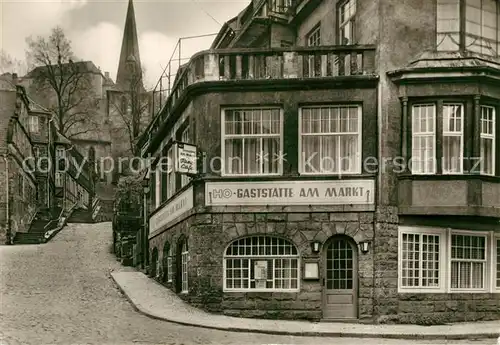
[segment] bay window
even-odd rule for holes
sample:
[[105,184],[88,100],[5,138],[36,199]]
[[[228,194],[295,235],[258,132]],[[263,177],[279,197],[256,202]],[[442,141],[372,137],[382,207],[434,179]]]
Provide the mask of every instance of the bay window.
[[437,33],[436,42],[437,50],[442,51],[468,51],[490,56],[498,56],[500,52],[500,2],[496,0],[437,0]]
[[[434,102],[418,103],[411,104],[408,117],[407,126],[411,129],[407,143],[411,157],[408,163],[408,169],[413,174],[470,174],[495,175],[495,159],[497,140],[495,130],[497,126],[495,115],[495,107],[479,104],[475,107],[471,100],[462,103],[438,100]],[[466,108],[470,110],[466,114]],[[402,129],[406,134],[406,128]]]
[[400,226],[399,231],[399,251],[398,260],[399,292],[434,292],[449,293],[480,292],[484,293],[497,291],[500,287],[500,268],[499,259],[500,233],[491,231],[471,231],[440,228],[416,227],[408,227]]
[[461,173],[463,172],[463,125],[464,121],[463,108],[462,104],[443,104],[443,151],[442,165],[444,174]]
[[223,124],[222,133],[222,139],[223,175],[280,175],[282,171],[282,113],[280,108],[240,108],[238,109],[225,109],[222,113]]
[[433,104],[422,104],[413,106],[412,113],[412,155],[411,168],[413,174],[432,174],[436,172],[436,162],[435,158],[436,154],[436,106]]
[[225,252],[224,259],[224,291],[231,291],[299,291],[299,257],[297,249],[292,243],[285,239],[269,236],[252,236],[237,240],[231,243]]
[[480,131],[480,145],[481,173],[487,175],[494,175],[495,171],[495,129],[496,123],[495,114],[495,110],[493,107],[485,106],[481,106]]
[[361,161],[362,157],[361,150],[361,107],[356,105],[350,106],[344,106],[305,107],[300,109],[299,121],[300,173],[305,174],[361,174]]

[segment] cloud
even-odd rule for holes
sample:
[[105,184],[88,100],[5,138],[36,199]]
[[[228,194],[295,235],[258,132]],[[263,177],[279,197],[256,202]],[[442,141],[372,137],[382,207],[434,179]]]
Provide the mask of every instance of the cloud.
[[0,46],[16,58],[24,60],[25,56],[25,38],[32,35],[47,35],[53,27],[59,24],[64,27],[64,19],[67,13],[79,9],[87,4],[87,0],[67,0],[51,1],[41,0],[19,1],[2,0],[2,25],[0,25]]
[[69,36],[72,42],[72,46],[75,54],[79,59],[93,61],[95,65],[99,67],[103,73],[110,72],[110,76],[114,79],[117,71],[122,38],[122,30],[117,26],[111,23],[106,22],[102,22],[81,32],[70,33]]
[[[179,39],[175,38],[169,37],[159,32],[144,32],[139,38],[141,61],[146,70],[146,74],[147,86],[154,88],[162,75],[164,68],[166,77],[170,74],[170,79],[173,84],[174,77],[179,65],[179,52],[180,54],[180,65],[186,63],[192,55],[202,50],[208,49],[214,38],[213,36],[193,38],[180,38],[180,48],[178,44]],[[168,85],[168,78],[163,79],[163,86]],[[168,67],[170,61],[170,70]]]

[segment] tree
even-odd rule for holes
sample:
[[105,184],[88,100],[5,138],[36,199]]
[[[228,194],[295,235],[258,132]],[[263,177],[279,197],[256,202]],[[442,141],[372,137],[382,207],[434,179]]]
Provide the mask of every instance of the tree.
[[1,49],[0,52],[0,74],[7,73],[17,73],[18,75],[22,75],[26,73],[26,68],[27,70],[26,64],[21,61],[12,57],[12,56],[5,51],[6,50]]
[[58,121],[60,132],[69,138],[75,137],[97,129],[95,118],[98,111],[100,97],[95,93],[92,83],[93,76],[97,72],[93,64],[85,62],[77,62],[71,47],[71,42],[60,27],[55,27],[48,38],[40,36],[36,38],[28,37],[26,41],[28,46],[27,55],[28,65],[34,68],[27,76],[33,79],[33,84],[39,97],[40,102],[54,114]]
[[121,126],[115,126],[116,131],[124,130],[127,138],[127,144],[131,154],[137,155],[136,141],[148,122],[150,117],[149,110],[151,93],[145,91],[143,81],[145,73],[143,69],[137,71],[135,61],[129,61],[129,79],[127,84],[121,89],[117,90],[112,102],[111,103],[111,112],[117,115]]

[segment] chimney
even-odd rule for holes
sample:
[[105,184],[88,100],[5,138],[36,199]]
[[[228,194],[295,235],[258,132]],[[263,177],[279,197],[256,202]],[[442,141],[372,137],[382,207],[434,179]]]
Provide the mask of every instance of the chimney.
[[12,73],[12,83],[15,85],[17,85],[18,81],[18,77],[17,73]]
[[108,80],[110,77],[109,72],[105,72],[105,76]]

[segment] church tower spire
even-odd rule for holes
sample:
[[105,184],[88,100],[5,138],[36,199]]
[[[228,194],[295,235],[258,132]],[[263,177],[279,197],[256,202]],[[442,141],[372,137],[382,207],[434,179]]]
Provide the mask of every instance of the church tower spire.
[[123,89],[129,89],[131,81],[140,78],[140,86],[142,89],[142,70],[139,51],[139,47],[133,2],[133,0],[129,0],[125,23],[122,44],[116,80],[116,85]]

